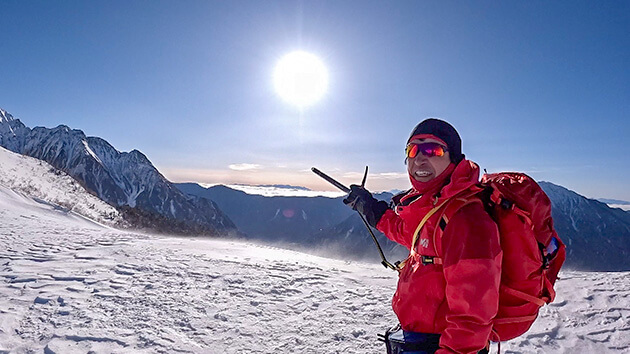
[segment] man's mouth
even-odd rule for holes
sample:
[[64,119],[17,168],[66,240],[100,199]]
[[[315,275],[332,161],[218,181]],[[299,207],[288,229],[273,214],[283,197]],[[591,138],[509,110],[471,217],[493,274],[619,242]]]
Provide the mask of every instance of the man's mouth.
[[422,177],[426,177],[431,175],[432,173],[429,171],[420,170],[418,171],[414,172],[415,176]]

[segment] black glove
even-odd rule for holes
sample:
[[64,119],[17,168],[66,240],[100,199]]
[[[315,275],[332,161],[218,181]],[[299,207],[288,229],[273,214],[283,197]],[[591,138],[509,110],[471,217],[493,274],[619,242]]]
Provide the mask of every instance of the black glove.
[[375,199],[369,191],[363,187],[358,185],[350,185],[351,193],[342,201],[347,205],[353,209],[364,215],[369,224],[373,227],[377,225],[382,216],[389,207],[386,202]]

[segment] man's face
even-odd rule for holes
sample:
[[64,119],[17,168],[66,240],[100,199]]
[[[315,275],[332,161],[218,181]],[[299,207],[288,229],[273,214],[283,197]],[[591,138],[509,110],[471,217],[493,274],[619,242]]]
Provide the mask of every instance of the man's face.
[[[449,152],[446,150],[443,156],[437,156],[427,157],[419,151],[416,156],[407,160],[407,169],[409,174],[416,180],[420,182],[428,182],[440,175],[449,165],[451,161],[450,160]],[[437,140],[429,138],[425,139],[415,139],[410,142],[415,144],[426,143],[435,143],[442,144]]]

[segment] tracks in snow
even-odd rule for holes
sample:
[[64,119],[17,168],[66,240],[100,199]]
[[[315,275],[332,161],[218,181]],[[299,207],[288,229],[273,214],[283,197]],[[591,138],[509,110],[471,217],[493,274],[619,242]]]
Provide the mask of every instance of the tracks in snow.
[[541,309],[539,318],[528,333],[501,346],[506,353],[549,353],[588,352],[609,353],[630,352],[629,337],[630,339],[630,286],[627,272],[614,273],[564,272],[556,285],[557,295],[555,302]]
[[[270,353],[285,352],[308,353],[379,353],[384,348],[374,337],[396,321],[389,304],[396,280],[395,274],[376,265],[350,264],[267,247],[260,247],[225,241],[150,237],[110,230],[85,228],[27,214],[13,216],[10,209],[3,211],[0,227],[0,353],[104,353],[123,352],[146,353]],[[528,333],[501,346],[504,353],[630,352],[630,285],[628,273],[599,273],[563,272],[556,288],[558,292],[556,302],[543,308],[537,321]]]
[[[71,353],[128,351],[154,353],[190,352],[255,353],[295,352],[306,353],[369,352],[381,350],[383,345],[375,340],[375,336],[395,321],[389,305],[395,282],[395,277],[386,277],[376,266],[356,272],[358,266],[268,248],[259,248],[233,242],[149,237],[108,230],[51,230],[44,227],[40,229],[0,234],[0,344],[0,350],[42,350],[46,353]],[[250,252],[272,252],[271,256],[246,255]],[[290,254],[289,259],[276,258],[283,252]],[[362,278],[375,280],[366,282]]]

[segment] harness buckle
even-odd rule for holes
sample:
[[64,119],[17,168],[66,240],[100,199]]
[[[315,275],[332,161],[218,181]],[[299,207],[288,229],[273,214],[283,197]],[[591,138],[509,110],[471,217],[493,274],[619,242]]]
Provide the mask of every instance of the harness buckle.
[[421,256],[421,262],[423,265],[434,264],[435,264],[434,259],[434,257],[430,256],[423,256],[425,255]]

